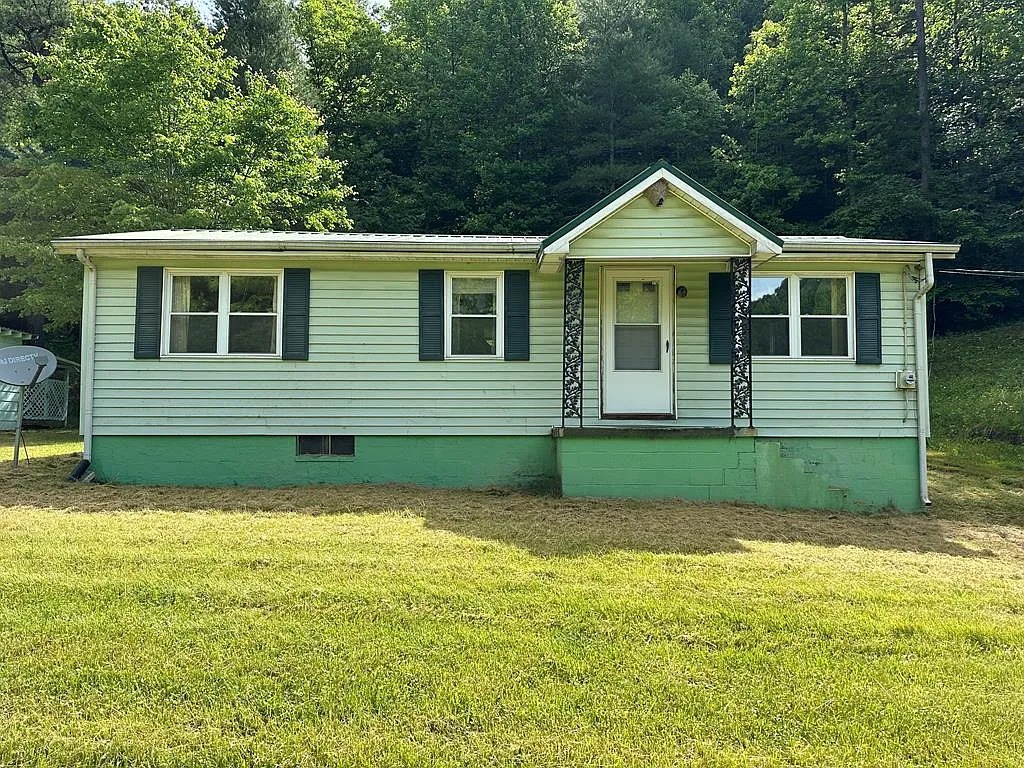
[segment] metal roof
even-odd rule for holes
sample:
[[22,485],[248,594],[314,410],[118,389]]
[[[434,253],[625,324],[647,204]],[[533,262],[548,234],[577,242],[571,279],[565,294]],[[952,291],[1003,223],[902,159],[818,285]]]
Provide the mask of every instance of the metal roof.
[[912,241],[866,238],[854,238],[830,235],[820,236],[798,235],[800,236],[782,236],[783,246],[783,254],[832,252],[833,253],[881,254],[888,253],[911,253],[918,254],[929,253],[938,258],[950,258],[960,251],[960,245],[925,241]]
[[[165,229],[157,230],[64,237],[53,240],[53,244],[58,253],[74,253],[79,249],[97,250],[112,255],[139,256],[151,252],[202,255],[217,252],[223,253],[240,252],[274,255],[291,252],[350,255],[356,259],[361,254],[377,254],[376,258],[387,258],[387,254],[407,254],[440,257],[448,255],[480,256],[490,258],[534,258],[546,240],[537,236],[362,233],[334,233],[258,230]],[[907,241],[825,235],[821,236],[781,236],[782,256],[844,254],[885,255],[930,253],[937,258],[952,258],[960,249],[960,245],[922,241]]]
[[232,250],[365,252],[370,251],[432,253],[474,253],[535,254],[541,242],[542,237],[494,235],[466,235],[306,232],[267,230],[231,230],[168,229],[65,237],[53,240],[57,252],[70,253],[80,248],[99,248],[103,249],[134,248],[202,250]]

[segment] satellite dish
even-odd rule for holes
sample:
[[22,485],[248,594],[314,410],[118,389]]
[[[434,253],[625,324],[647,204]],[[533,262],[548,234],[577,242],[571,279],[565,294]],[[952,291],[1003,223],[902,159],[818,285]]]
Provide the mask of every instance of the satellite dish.
[[24,386],[31,385],[48,378],[54,373],[57,366],[57,360],[53,353],[41,347],[29,346],[14,346],[0,349],[0,383],[18,386]]

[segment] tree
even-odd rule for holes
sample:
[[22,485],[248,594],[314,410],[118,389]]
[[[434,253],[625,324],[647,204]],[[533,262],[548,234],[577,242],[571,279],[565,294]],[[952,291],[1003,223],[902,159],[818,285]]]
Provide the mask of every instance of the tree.
[[68,0],[6,0],[0,7],[0,80],[15,85],[28,83],[41,84],[38,66],[41,57],[47,53],[48,46],[69,21],[70,10]]
[[[904,8],[850,0],[783,0],[772,5],[772,16],[754,33],[742,62],[734,69],[731,110],[738,123],[741,152],[733,158],[744,205],[770,206],[773,199],[782,203],[767,217],[788,222],[793,229],[851,226],[845,233],[900,237],[907,229],[906,222],[895,218],[881,226],[858,218],[875,208],[897,217],[909,208],[918,214],[921,206],[903,196],[901,205],[876,205],[875,195],[903,187],[899,180],[917,172],[916,134],[917,114],[911,34],[907,28]],[[857,216],[844,216],[844,209],[858,211]],[[790,185],[789,190],[775,187],[779,182]]]
[[310,82],[317,95],[332,156],[345,164],[346,179],[356,190],[348,207],[356,228],[365,231],[418,231],[424,227],[422,200],[424,192],[417,187],[414,177],[419,148],[413,68],[410,64],[411,53],[355,0],[303,0],[297,10],[297,30],[306,51]]
[[424,191],[423,227],[443,231],[548,232],[561,217],[556,185],[567,172],[564,156],[568,111],[567,66],[571,63],[577,40],[573,7],[565,0],[458,0],[444,5],[428,0],[394,0],[386,18],[402,48],[410,53],[415,101],[413,107],[419,140],[414,180]]
[[724,106],[713,89],[691,71],[673,71],[668,47],[661,44],[661,19],[644,3],[636,0],[589,0],[582,7],[581,28],[584,42],[579,77],[571,110],[573,174],[566,189],[573,208],[578,212],[660,157],[669,159],[689,172],[706,178],[711,172],[711,149],[719,140],[724,128]]
[[[1024,231],[1019,222],[1024,199],[1024,135],[1019,96],[1024,90],[1024,23],[1012,0],[935,0],[923,7],[918,0],[881,4],[866,0],[776,0],[734,72],[731,109],[740,131],[722,150],[723,164],[738,202],[783,231],[821,231],[863,236],[950,240],[964,243],[957,266],[1020,270]],[[951,330],[1024,315],[1022,281],[948,278],[940,286],[940,327]]]
[[332,229],[349,225],[343,202],[349,190],[341,184],[339,165],[324,157],[325,145],[315,113],[257,74],[250,77],[246,94],[232,85],[237,63],[218,49],[216,38],[191,9],[174,4],[151,6],[89,2],[75,6],[71,25],[39,67],[42,80],[24,122],[29,150],[5,165],[0,182],[0,256],[7,265],[5,277],[26,287],[10,304],[21,311],[46,314],[53,326],[66,325],[78,317],[78,266],[56,259],[45,244],[54,236],[95,231],[118,231],[168,227]]
[[[249,71],[260,74],[272,83],[277,84],[282,75],[295,79],[301,76],[302,68],[299,56],[299,43],[295,28],[295,12],[288,0],[215,0],[213,26],[221,35],[221,44],[229,56],[243,63]],[[241,71],[238,83],[244,90],[247,82],[246,74]]]

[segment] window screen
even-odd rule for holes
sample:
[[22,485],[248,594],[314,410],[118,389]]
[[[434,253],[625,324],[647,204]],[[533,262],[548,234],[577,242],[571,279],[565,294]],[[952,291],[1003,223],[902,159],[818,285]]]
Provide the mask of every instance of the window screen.
[[355,437],[351,435],[303,435],[296,437],[296,455],[313,456],[351,456],[355,454]]

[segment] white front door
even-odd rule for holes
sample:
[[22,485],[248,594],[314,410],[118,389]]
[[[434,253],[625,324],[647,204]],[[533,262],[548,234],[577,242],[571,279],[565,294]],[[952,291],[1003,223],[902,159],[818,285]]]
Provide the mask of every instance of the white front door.
[[672,268],[653,267],[624,269],[608,268],[603,269],[601,326],[602,360],[602,415],[618,417],[628,416],[661,418],[674,417],[673,374],[674,344],[674,276]]

